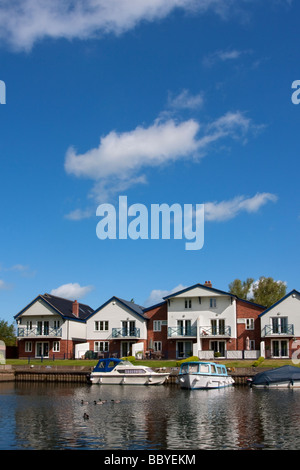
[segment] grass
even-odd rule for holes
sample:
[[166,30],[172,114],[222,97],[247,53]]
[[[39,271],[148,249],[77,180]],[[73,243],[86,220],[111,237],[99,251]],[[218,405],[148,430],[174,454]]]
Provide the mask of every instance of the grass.
[[[88,360],[90,359],[82,360],[44,360],[32,359],[30,362],[31,365],[40,365],[67,366],[93,367],[97,364],[97,360]],[[171,367],[178,367],[178,360],[137,360],[133,363],[148,366],[152,368]],[[231,368],[245,368],[254,366],[255,361],[251,360],[217,360],[215,361],[221,363]],[[266,359],[257,366],[261,368],[266,367],[271,368],[280,367],[284,365],[297,365],[288,359]],[[12,365],[28,365],[28,360],[14,359],[7,359],[5,364]]]

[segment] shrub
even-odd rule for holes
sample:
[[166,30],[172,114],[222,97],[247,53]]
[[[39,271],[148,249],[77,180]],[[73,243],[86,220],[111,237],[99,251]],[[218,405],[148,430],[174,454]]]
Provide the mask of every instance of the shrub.
[[253,367],[257,367],[263,362],[265,358],[261,356],[252,364]]
[[199,358],[196,356],[192,356],[190,357],[189,357],[180,361],[177,361],[176,364],[177,367],[180,367],[181,364],[185,362],[194,361],[199,361]]

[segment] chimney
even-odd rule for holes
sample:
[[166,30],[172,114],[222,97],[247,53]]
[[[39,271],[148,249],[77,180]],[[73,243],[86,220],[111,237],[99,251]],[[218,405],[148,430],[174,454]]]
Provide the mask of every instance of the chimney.
[[212,287],[212,285],[211,281],[205,281],[205,284],[203,284],[207,287]]
[[78,300],[75,300],[72,305],[72,313],[77,317],[79,317],[79,305],[77,301]]

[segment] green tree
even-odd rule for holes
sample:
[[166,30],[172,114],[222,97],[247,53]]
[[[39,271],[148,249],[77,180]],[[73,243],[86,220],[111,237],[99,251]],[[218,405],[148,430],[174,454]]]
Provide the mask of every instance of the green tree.
[[276,281],[271,277],[267,277],[261,276],[258,281],[255,281],[251,278],[246,279],[248,280],[242,282],[240,279],[236,279],[231,283],[229,285],[229,292],[233,294],[242,299],[248,300],[253,302],[264,306],[268,308],[282,298],[286,293],[286,284],[282,281]]
[[4,341],[7,346],[14,346],[16,343],[15,328],[13,324],[8,326],[8,322],[3,320],[0,320],[0,340]]
[[253,289],[253,302],[266,306],[268,308],[270,307],[286,295],[286,284],[282,281],[277,281],[270,277],[260,277],[259,281],[253,284],[252,291]]
[[247,278],[247,280],[242,282],[240,279],[236,279],[232,282],[229,285],[229,292],[233,294],[242,299],[248,299],[249,294],[252,286],[255,280],[251,278]]

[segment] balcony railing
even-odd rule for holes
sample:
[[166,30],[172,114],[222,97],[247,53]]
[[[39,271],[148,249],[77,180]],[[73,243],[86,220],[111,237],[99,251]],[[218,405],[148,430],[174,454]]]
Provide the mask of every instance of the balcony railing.
[[229,326],[215,326],[217,327],[211,326],[207,327],[200,327],[200,336],[203,337],[230,337],[231,335],[231,327]]
[[127,338],[132,337],[139,338],[140,336],[140,328],[131,328],[133,329],[127,328],[112,328],[112,333],[111,337],[114,338]]
[[25,327],[18,327],[17,332],[17,336],[21,338],[24,337],[41,337],[39,336],[48,337],[61,337],[62,335],[62,328],[42,327],[35,327],[30,329]]
[[274,327],[273,325],[266,325],[262,330],[262,337],[271,336],[294,336],[294,325],[292,324],[287,324],[285,325],[278,325]]
[[168,337],[196,337],[197,333],[197,328],[195,327],[169,327],[168,330]]

